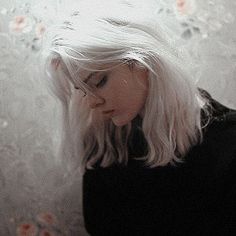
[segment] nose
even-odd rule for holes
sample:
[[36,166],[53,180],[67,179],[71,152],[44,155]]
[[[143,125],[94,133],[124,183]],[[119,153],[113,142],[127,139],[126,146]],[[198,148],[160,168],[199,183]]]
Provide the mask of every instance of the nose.
[[87,94],[88,104],[91,109],[93,109],[99,107],[99,106],[104,104],[105,102],[105,100],[101,97],[96,95],[96,96],[92,94]]

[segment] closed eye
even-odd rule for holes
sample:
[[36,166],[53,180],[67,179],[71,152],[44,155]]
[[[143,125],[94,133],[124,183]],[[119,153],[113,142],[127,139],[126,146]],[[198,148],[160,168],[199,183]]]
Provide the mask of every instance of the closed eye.
[[104,86],[106,83],[108,79],[109,78],[105,75],[96,85],[96,88],[100,88]]

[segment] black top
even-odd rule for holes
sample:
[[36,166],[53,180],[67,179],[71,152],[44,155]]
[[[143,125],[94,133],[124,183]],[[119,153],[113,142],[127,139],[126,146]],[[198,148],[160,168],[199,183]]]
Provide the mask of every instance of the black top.
[[[236,235],[236,115],[236,111],[231,110],[210,98],[211,103],[214,109],[212,118],[204,133],[204,141],[200,144],[193,147],[184,159],[183,163],[176,166],[167,165],[163,167],[151,168],[144,167],[142,162],[130,158],[128,166],[116,165],[105,168],[98,167],[93,170],[86,170],[83,179],[83,206],[85,226],[90,235],[101,236],[113,236],[117,235],[128,236],[143,235],[147,236],[158,235],[179,235],[184,236],[201,235]],[[135,149],[130,148],[130,157],[144,154],[145,144],[142,131],[136,129],[133,137]]]

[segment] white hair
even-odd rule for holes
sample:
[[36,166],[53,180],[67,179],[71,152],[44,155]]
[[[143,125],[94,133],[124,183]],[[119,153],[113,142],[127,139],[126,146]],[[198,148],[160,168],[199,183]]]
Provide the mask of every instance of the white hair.
[[116,127],[110,120],[104,122],[97,117],[100,122],[93,122],[93,111],[89,109],[81,95],[75,91],[74,86],[80,86],[87,92],[88,88],[82,81],[78,74],[81,68],[88,70],[98,70],[99,66],[110,64],[118,65],[133,62],[138,66],[146,67],[149,72],[149,90],[144,109],[142,130],[147,143],[147,155],[142,158],[149,167],[163,166],[181,161],[191,147],[201,141],[202,137],[201,111],[207,108],[206,102],[193,82],[188,67],[188,62],[178,54],[177,50],[172,47],[169,39],[155,20],[130,4],[123,3],[116,14],[108,7],[110,14],[102,10],[93,11],[97,14],[92,14],[93,10],[87,11],[74,14],[65,22],[46,34],[44,51],[48,52],[46,63],[46,72],[52,83],[52,89],[63,104],[63,131],[61,146],[62,155],[69,157],[73,160],[82,160],[82,168],[93,168],[96,163],[103,167],[107,167],[114,163],[128,163],[128,154],[127,145],[131,128],[131,122],[123,127]]

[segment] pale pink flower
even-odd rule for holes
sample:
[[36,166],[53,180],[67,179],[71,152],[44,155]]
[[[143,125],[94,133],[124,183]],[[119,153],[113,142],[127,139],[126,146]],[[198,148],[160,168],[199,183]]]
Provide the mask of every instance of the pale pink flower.
[[36,236],[38,232],[38,229],[36,225],[32,223],[24,223],[20,224],[17,228],[17,236]]
[[37,215],[37,221],[42,224],[45,225],[55,225],[57,221],[56,216],[53,214],[49,212],[44,212]]
[[32,28],[32,24],[30,19],[27,17],[23,15],[18,15],[17,17],[16,15],[12,21],[10,21],[9,26],[10,32],[15,33],[25,33],[30,32]]
[[42,23],[38,23],[35,28],[35,33],[37,37],[38,38],[42,38],[43,35],[46,29],[46,28]]
[[196,9],[196,4],[195,0],[176,0],[176,6],[177,12],[181,15],[190,15],[194,13]]

